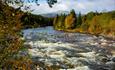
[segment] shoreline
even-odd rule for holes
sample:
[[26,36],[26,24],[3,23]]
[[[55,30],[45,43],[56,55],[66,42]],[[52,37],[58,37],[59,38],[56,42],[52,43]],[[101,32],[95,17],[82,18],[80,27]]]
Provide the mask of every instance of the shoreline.
[[112,40],[114,40],[115,42],[115,35],[111,35],[107,34],[108,35],[101,33],[103,34],[96,34],[88,32],[82,31],[83,32],[73,30],[69,30],[57,29],[54,28],[54,30],[66,32],[71,33],[79,33],[86,34],[93,35],[97,37],[102,36],[107,39]]
[[[59,31],[71,33],[80,33],[84,34],[93,35],[97,37],[102,36],[107,39],[112,40],[114,40],[115,42],[115,35],[109,35],[108,33],[108,35],[101,33],[103,34],[97,34],[84,31],[81,32],[77,30],[73,29],[74,30],[70,29],[72,30],[66,29],[68,30],[64,29],[66,30],[62,29],[55,29],[52,25],[51,28],[52,26],[54,30]],[[22,30],[30,29],[41,28],[45,28],[49,26],[41,26],[39,27],[34,27],[26,28],[22,28]]]

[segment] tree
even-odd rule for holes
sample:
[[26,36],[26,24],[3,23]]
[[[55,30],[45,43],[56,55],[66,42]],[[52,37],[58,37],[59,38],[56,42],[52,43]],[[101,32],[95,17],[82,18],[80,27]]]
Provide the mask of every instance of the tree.
[[62,15],[57,15],[54,19],[54,20],[53,24],[55,29],[62,30],[65,28],[65,23],[64,23],[66,15],[64,14],[60,14]]
[[[21,26],[22,24],[20,19],[22,17],[23,13],[20,11],[19,10],[16,10],[8,5],[9,3],[14,4],[14,3],[18,5],[19,3],[20,5],[19,8],[21,8],[24,5],[24,2],[25,0],[0,0],[0,70],[9,70],[10,67],[10,70],[16,70],[16,69],[19,69],[20,70],[20,68],[25,67],[25,65],[31,64],[30,61],[28,62],[28,60],[24,57],[24,60],[21,57],[19,59],[16,59],[16,57],[15,54],[17,54],[19,50],[23,47],[23,41],[20,39],[21,35],[20,36],[21,28],[23,27]],[[47,2],[51,8],[53,4],[57,2],[57,0],[47,0]],[[36,4],[38,4],[38,0],[27,0],[29,2],[29,1],[32,1],[35,2]],[[27,68],[23,68],[23,70],[30,70],[30,69],[28,69],[28,66],[26,66]],[[7,69],[7,67],[9,68]],[[19,68],[18,65],[19,65]],[[12,69],[13,68],[13,69]]]
[[[35,4],[39,6],[40,4],[39,5],[39,0],[0,0],[3,4],[10,4],[8,3],[13,4],[18,4],[20,6],[18,7],[23,7],[24,3],[26,2],[30,3],[34,3],[32,2],[37,3]],[[49,7],[53,7],[51,6],[53,5],[58,2],[56,1],[58,0],[46,0],[47,4],[48,2]]]
[[12,8],[6,5],[3,5],[1,2],[0,6],[0,10],[1,14],[0,19],[1,17],[0,24],[0,70],[2,66],[3,68],[4,66],[7,62],[8,61],[15,55],[13,54],[16,54],[23,45],[21,44],[23,43],[21,39],[20,38],[20,34],[21,24],[20,20],[19,20],[21,16],[21,12],[17,11],[19,12],[17,12]]
[[74,29],[76,26],[76,18],[77,20],[76,15],[74,10],[71,10],[70,14],[65,18],[65,28],[68,29]]
[[87,18],[88,20],[92,20],[92,19],[95,15],[95,13],[94,12],[90,12],[87,14]]
[[64,22],[65,18],[65,14],[61,14],[61,16],[59,16],[58,21],[58,29],[64,29],[65,27]]
[[82,20],[81,13],[79,13],[77,20],[77,27],[78,27],[82,24]]
[[70,14],[74,15],[72,16],[76,18],[76,14],[74,9],[73,8],[70,12]]
[[58,19],[59,17],[57,13],[57,16],[54,18],[53,23],[54,28],[57,28]]

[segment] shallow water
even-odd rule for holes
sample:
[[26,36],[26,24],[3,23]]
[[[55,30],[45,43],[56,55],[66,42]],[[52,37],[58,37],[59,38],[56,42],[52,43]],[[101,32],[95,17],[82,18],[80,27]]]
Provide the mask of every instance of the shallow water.
[[[113,60],[115,60],[115,59],[113,59],[115,56],[115,41],[111,40],[108,40],[102,36],[97,36],[99,37],[92,35],[88,34],[74,33],[70,33],[59,31],[54,30],[53,28],[49,26],[50,27],[38,28],[32,29],[28,29],[23,31],[24,34],[23,34],[25,41],[26,39],[25,45],[29,45],[33,46],[30,48],[29,46],[28,51],[28,52],[31,56],[32,60],[36,62],[37,63],[43,63],[44,66],[53,66],[57,67],[61,70],[66,70],[64,69],[71,70],[106,70],[112,70],[115,63]],[[40,67],[43,70],[45,70],[43,66],[38,64],[39,66],[38,70],[39,70]]]

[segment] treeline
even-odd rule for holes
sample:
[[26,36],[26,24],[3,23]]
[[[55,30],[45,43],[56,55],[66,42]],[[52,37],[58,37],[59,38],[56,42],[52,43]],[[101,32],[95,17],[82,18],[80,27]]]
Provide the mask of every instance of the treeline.
[[53,24],[52,25],[53,21],[53,18],[44,17],[40,15],[36,15],[29,13],[23,13],[25,14],[21,17],[21,21],[23,24],[22,23],[23,28],[33,28],[47,26],[52,26]]
[[66,14],[57,15],[54,19],[53,25],[55,29],[61,30],[70,29],[74,29],[77,25],[77,18],[74,10],[73,10],[69,13],[71,14],[66,15]]
[[107,34],[114,35],[115,37],[115,26],[114,28],[115,24],[115,11],[107,12],[100,13],[96,12],[90,12],[87,14],[82,16],[81,13],[77,14],[76,14],[74,10],[72,10],[71,9],[70,14],[67,15],[63,14],[59,16],[58,14],[54,19],[53,24],[55,29],[60,30],[68,31],[73,32],[81,32],[85,33],[98,34],[102,34],[109,35]]
[[88,32],[94,34],[103,34],[107,35],[110,34],[115,36],[115,26],[114,28],[115,24],[115,11],[110,11],[112,12],[105,12],[101,13],[95,12],[91,12],[86,15],[82,17],[82,20],[83,22],[78,30],[80,30],[82,32]]

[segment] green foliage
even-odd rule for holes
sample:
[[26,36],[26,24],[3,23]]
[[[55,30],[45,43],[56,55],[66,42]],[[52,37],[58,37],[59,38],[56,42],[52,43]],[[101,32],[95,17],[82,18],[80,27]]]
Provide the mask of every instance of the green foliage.
[[[22,15],[24,14],[20,11],[14,10],[14,8],[7,6],[9,5],[3,5],[1,2],[0,4],[0,69],[7,70],[9,70],[9,69],[10,68],[10,70],[12,70],[13,70],[12,67],[7,67],[7,65],[10,66],[8,65],[12,66],[15,65],[16,67],[23,67],[23,65],[23,62],[30,63],[27,61],[22,59],[20,60],[16,59],[15,54],[16,56],[18,52],[23,46],[23,41],[19,38],[21,38],[21,34],[20,33],[22,28],[22,24],[20,20]],[[17,66],[20,64],[18,63],[22,63],[22,64],[19,65],[22,65],[22,66]],[[10,61],[13,60],[13,61],[11,64]]]
[[11,59],[7,61],[4,65],[6,65],[1,69],[6,70],[30,70],[34,69],[35,70],[35,68],[32,61],[29,59],[27,58],[29,57],[24,56],[26,57],[20,57],[16,59]]
[[64,26],[64,23],[65,15],[61,15],[58,19],[59,21],[58,22],[58,26],[57,26],[60,30],[62,28],[63,30]]
[[78,14],[77,23],[77,27],[79,27],[82,23],[82,18],[81,13]]
[[[36,27],[40,26],[53,25],[50,23],[54,23],[52,22],[53,18],[46,18],[39,15],[33,15],[29,13],[23,13],[23,12],[19,10],[20,6],[18,9],[14,9],[14,8],[8,6],[6,2],[11,3],[15,1],[19,1],[20,5],[21,3],[21,1],[19,0],[0,0],[0,70],[2,69],[5,70],[31,70],[32,61],[27,57],[19,55],[21,57],[17,57],[18,52],[19,54],[20,49],[24,48],[23,47],[23,41],[21,39],[21,35],[20,33],[22,28],[31,27]],[[56,0],[48,0],[46,1],[51,1],[47,4],[51,5],[50,8],[55,2],[56,4]],[[19,2],[14,2],[17,3]],[[35,0],[37,1],[39,0]],[[3,1],[5,2],[2,2]]]
[[86,16],[87,16],[87,20],[92,20],[92,18],[97,14],[93,12],[89,12]]
[[35,15],[28,13],[23,13],[25,14],[21,17],[21,21],[23,24],[23,28],[32,28],[44,26],[49,26],[53,25],[52,22],[53,24],[53,19],[51,18],[47,18],[39,15]]
[[61,30],[65,28],[65,23],[64,25],[65,20],[64,22],[66,15],[64,14],[59,15],[61,16],[58,15],[54,18],[53,25],[55,29]]
[[83,32],[86,31],[89,33],[96,34],[108,34],[106,35],[110,34],[115,35],[115,27],[114,29],[115,23],[115,18],[114,14],[115,16],[115,11],[110,11],[112,12],[98,13],[97,12],[95,13],[91,12],[84,16],[82,18],[83,23],[82,24],[80,28],[83,29]]
[[70,14],[65,18],[65,28],[68,29],[74,29],[76,26],[76,18],[77,20],[76,15],[74,10],[71,10]]
[[105,12],[101,13],[95,12],[90,12],[87,14],[83,16],[82,17],[80,12],[78,15],[78,17],[76,17],[75,12],[73,9],[66,17],[65,15],[63,19],[63,15],[59,16],[58,14],[58,16],[54,18],[54,22],[53,25],[54,23],[54,28],[60,30],[60,29],[65,31],[68,30],[66,31],[70,30],[69,31],[73,29],[77,31],[82,32],[94,34],[100,34],[109,35],[107,34],[111,35],[115,35],[115,26],[114,28],[115,24],[115,11],[107,12],[103,13]]
[[54,28],[57,28],[57,26],[56,26],[58,22],[58,15],[54,18],[53,23]]
[[76,14],[74,9],[73,8],[70,12],[70,14],[72,14],[74,18],[76,18]]
[[53,22],[55,30],[56,29],[61,30],[70,29],[74,29],[76,26],[76,22],[77,18],[76,20],[76,15],[74,10],[73,9],[70,13],[70,14],[67,15],[63,14],[59,15],[61,16],[57,15],[58,16],[54,18],[54,22]]

